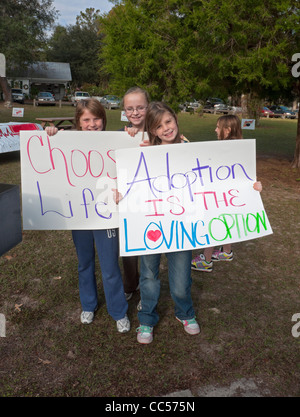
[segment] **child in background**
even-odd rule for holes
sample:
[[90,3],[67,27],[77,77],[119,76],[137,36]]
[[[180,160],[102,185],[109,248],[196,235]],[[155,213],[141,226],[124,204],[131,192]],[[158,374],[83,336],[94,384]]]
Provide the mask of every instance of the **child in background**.
[[[123,130],[127,131],[131,136],[135,136],[139,132],[144,132],[145,126],[145,118],[148,105],[150,100],[147,92],[139,87],[131,87],[125,94],[123,98],[123,105],[126,116],[130,123]],[[138,256],[131,256],[129,257],[122,257],[123,269],[124,271],[123,280],[125,295],[127,302],[132,296],[134,291],[136,291],[139,287]],[[138,305],[138,310],[140,307],[140,302]]]
[[[177,320],[183,324],[185,331],[189,334],[194,335],[200,333],[200,328],[196,320],[191,295],[191,286],[192,282],[190,268],[192,256],[192,251],[180,251],[178,252],[169,252],[165,254],[168,260],[168,274],[170,290],[171,295],[175,304],[175,316]],[[140,285],[141,303],[142,307],[138,314],[140,325],[138,329],[137,340],[139,343],[148,344],[152,342],[153,338],[153,327],[157,324],[159,317],[156,309],[160,294],[159,266],[160,264],[161,254],[140,255]],[[180,136],[176,115],[173,110],[163,103],[159,102],[154,102],[149,104],[145,121],[145,127],[149,137],[150,145],[160,145],[178,143],[187,141],[184,137]]]
[[[191,265],[191,269],[199,271],[212,272],[213,268],[213,262],[224,261],[232,261],[233,257],[233,253],[231,248],[231,244],[226,244],[219,248],[211,247],[205,248],[203,254],[200,254],[193,259]],[[220,117],[217,121],[217,125],[215,131],[217,135],[218,140],[243,139],[240,119],[234,115],[225,115]],[[254,189],[260,192],[262,191],[262,187],[261,182],[256,182],[252,185]]]
[[[119,256],[118,237],[118,230],[114,229],[106,230],[75,230],[71,232],[76,249],[78,260],[79,288],[80,298],[82,307],[81,322],[85,324],[90,324],[93,320],[98,304],[97,286],[95,274],[95,245],[98,254],[102,276],[103,285],[107,307],[107,311],[116,322],[118,331],[122,333],[126,332],[130,330],[130,323],[126,313],[128,308],[127,302],[125,298],[123,283],[118,261]],[[82,131],[104,131],[106,127],[106,114],[104,109],[98,100],[95,99],[81,100],[77,105],[75,115],[76,129]],[[57,133],[58,129],[54,127],[46,127],[47,135],[51,136]]]

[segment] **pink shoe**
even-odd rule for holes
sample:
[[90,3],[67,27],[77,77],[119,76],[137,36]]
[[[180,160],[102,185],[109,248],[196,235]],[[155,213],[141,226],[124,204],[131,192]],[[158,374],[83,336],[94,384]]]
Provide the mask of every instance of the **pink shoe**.
[[192,335],[199,334],[200,332],[200,328],[195,318],[190,319],[186,320],[180,320],[180,319],[176,317],[177,320],[183,324],[184,328],[184,329],[187,333]]
[[213,262],[224,261],[232,261],[233,259],[233,253],[232,251],[229,253],[223,251],[223,247],[219,247],[221,248],[218,250],[214,250],[213,255],[212,253],[212,258],[211,258]]

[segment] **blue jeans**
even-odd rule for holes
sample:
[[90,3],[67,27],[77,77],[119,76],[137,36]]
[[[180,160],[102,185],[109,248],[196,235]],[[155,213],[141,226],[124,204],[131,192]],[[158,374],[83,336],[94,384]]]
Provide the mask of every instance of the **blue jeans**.
[[73,240],[75,245],[78,259],[79,289],[81,303],[83,311],[96,311],[98,304],[97,286],[95,274],[95,245],[98,255],[102,276],[103,287],[105,295],[107,310],[114,320],[122,319],[125,315],[128,308],[128,304],[125,298],[122,277],[119,265],[118,231],[115,228],[106,230],[80,230],[72,231]]
[[[191,269],[192,251],[182,251],[180,252],[173,252],[165,253],[168,260],[168,273],[170,292],[175,305],[175,316],[182,320],[190,319],[195,316],[191,295],[191,286],[192,282],[191,273]],[[156,310],[160,294],[159,266],[160,264],[161,254],[149,254],[140,257],[140,289],[142,309],[138,314],[140,325],[155,326],[159,320],[159,316]]]

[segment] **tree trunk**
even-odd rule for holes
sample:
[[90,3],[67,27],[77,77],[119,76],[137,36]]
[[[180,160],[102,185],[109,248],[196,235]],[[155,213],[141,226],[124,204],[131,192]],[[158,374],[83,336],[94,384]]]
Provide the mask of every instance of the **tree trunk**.
[[[296,141],[296,145],[294,154],[294,158],[292,164],[292,168],[296,168],[296,169],[300,170],[300,122],[299,111],[298,113],[297,130]],[[300,98],[300,80],[298,80],[297,87],[298,95]]]
[[7,79],[6,77],[0,77],[0,86],[2,89],[4,96],[5,103],[3,104],[7,107],[10,107],[11,105],[12,99],[11,90],[8,84]]
[[292,163],[292,167],[300,170],[300,118],[298,113],[297,131],[296,141],[296,145],[294,154],[294,158]]

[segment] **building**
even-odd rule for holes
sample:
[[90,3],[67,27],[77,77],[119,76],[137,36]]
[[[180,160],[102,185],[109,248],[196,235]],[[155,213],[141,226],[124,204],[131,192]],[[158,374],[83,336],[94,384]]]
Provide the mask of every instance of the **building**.
[[18,88],[22,89],[24,94],[30,98],[32,98],[40,91],[46,91],[50,92],[54,95],[56,100],[62,99],[66,94],[66,89],[72,80],[70,65],[69,63],[51,62],[37,62],[30,65],[17,73],[7,70],[7,79],[11,88]]

